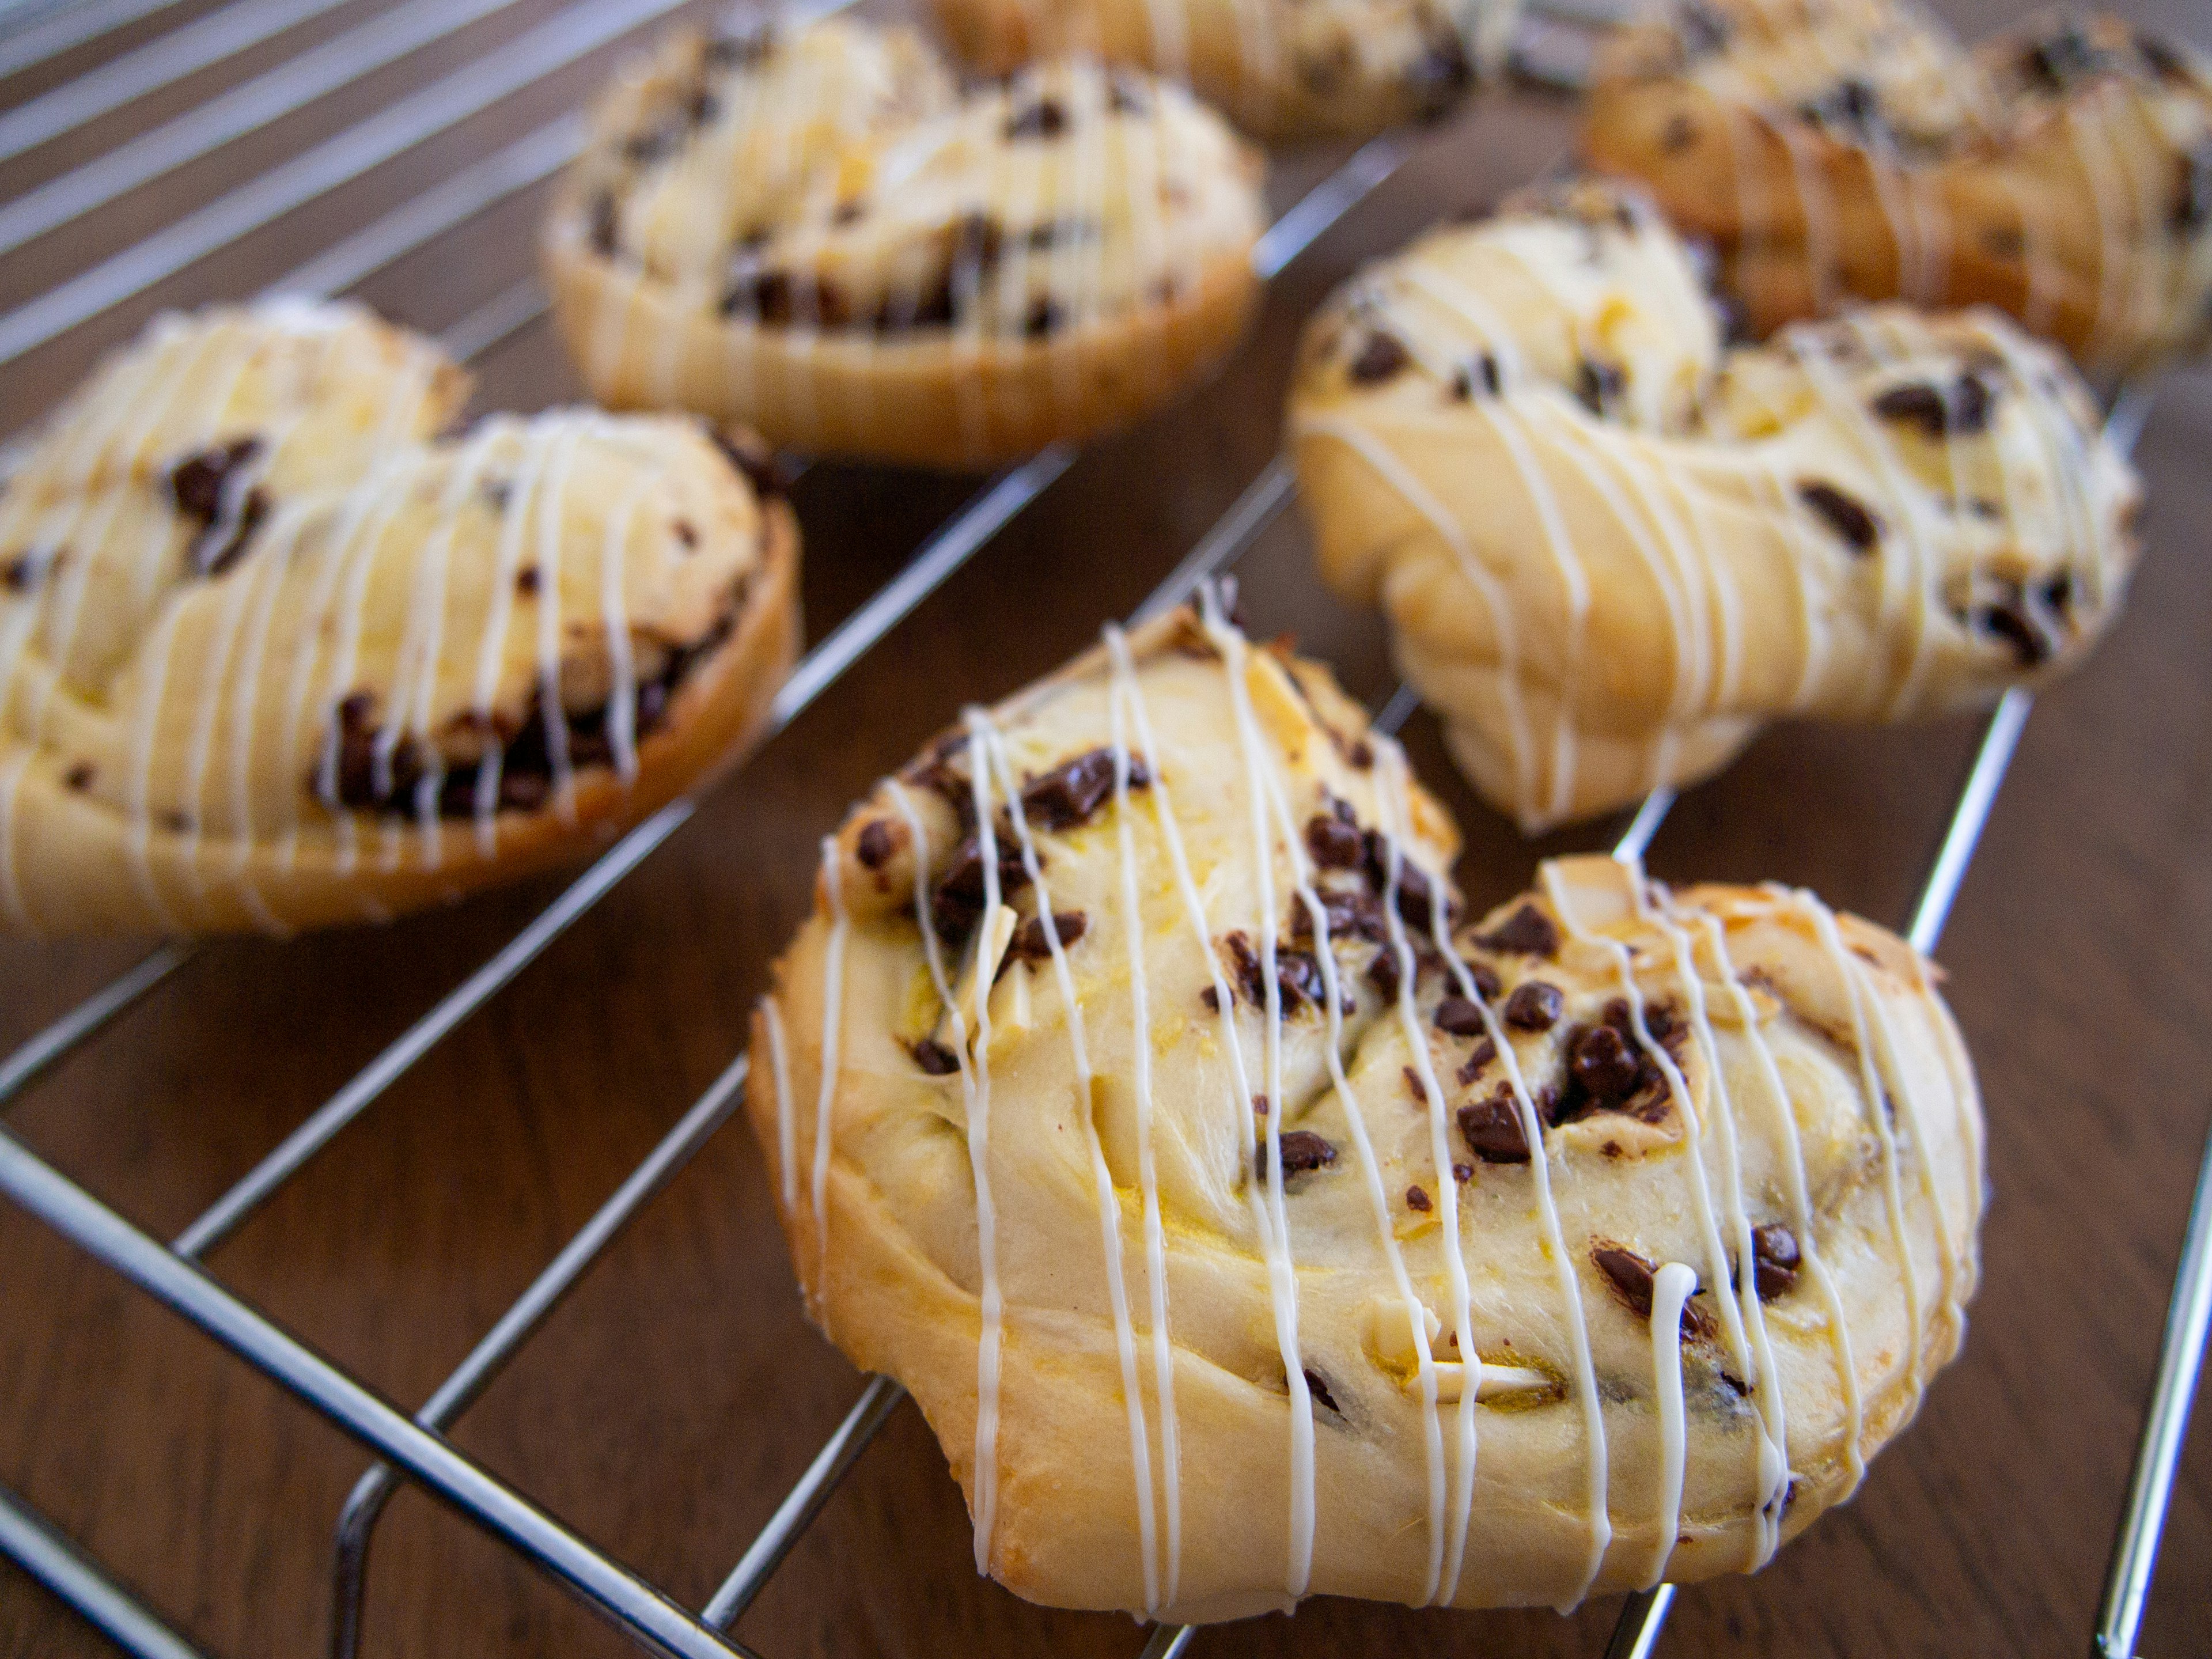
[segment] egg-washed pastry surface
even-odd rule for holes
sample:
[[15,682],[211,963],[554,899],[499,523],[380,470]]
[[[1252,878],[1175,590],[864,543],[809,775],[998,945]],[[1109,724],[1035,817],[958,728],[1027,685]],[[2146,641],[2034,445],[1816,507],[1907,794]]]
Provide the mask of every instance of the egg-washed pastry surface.
[[351,307],[285,301],[161,319],[106,361],[46,424],[0,495],[0,922],[32,933],[278,931],[387,916],[578,857],[702,777],[756,725],[797,649],[796,522],[690,421],[560,410],[526,419],[496,415],[441,438],[468,398],[467,377],[427,342]]
[[1459,1607],[1571,1602],[1586,1595],[1754,1568],[1854,1486],[1958,1345],[1976,1272],[1983,1135],[1972,1072],[1926,963],[1890,933],[1782,888],[1662,888],[1608,859],[1547,863],[1536,890],[1470,926],[1449,880],[1457,831],[1322,668],[1245,641],[1209,609],[1123,635],[938,741],[826,838],[813,905],[756,1018],[749,1104],[811,1315],[856,1364],[905,1382],[939,1436],[975,1517],[977,1565],[1032,1600],[1191,1621],[1235,1618],[1319,1593]]
[[1970,52],[1918,8],[1891,0],[1676,0],[1602,49],[1587,111],[1583,147],[1595,166],[1645,181],[1677,226],[1715,243],[1753,331],[1762,335],[1787,319],[1829,313],[1850,299],[1904,298],[1924,306],[1996,305],[2099,374],[2139,373],[2212,340],[2212,68],[2201,55],[2111,17],[2042,20]]
[[1124,425],[1207,374],[1239,337],[1259,290],[1249,258],[1263,222],[1260,158],[1183,90],[1136,71],[1073,60],[1044,64],[964,94],[912,32],[836,19],[737,39],[676,33],[600,100],[587,147],[558,196],[545,235],[546,260],[561,332],[596,396],[613,407],[679,407],[749,422],[780,445],[930,465],[975,465]]
[[1727,764],[1766,720],[1786,714],[1859,721],[1912,720],[1973,707],[2063,672],[2082,655],[2118,609],[2135,556],[2139,483],[2065,360],[1990,309],[1932,315],[1893,304],[1787,328],[1765,346],[1729,350],[1681,245],[1646,207],[1616,186],[1577,179],[1516,198],[1488,221],[1436,230],[1352,280],[1310,325],[1291,398],[1291,441],[1322,575],[1345,598],[1384,608],[1400,668],[1441,716],[1453,757],[1483,795],[1530,830],[1626,805],[1655,787],[1693,783]]
[[1187,83],[1246,131],[1273,143],[1365,136],[1403,123],[1444,115],[1480,77],[1503,68],[1518,0],[1449,6],[1434,0],[935,0],[935,13],[958,55],[985,73],[1003,75],[1039,58],[1073,50],[1143,67]]

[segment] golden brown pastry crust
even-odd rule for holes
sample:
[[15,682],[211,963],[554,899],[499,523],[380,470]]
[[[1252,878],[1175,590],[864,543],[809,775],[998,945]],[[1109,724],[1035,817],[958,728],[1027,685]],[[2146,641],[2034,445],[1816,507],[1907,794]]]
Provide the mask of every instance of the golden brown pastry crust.
[[1471,8],[1448,9],[1427,0],[936,0],[935,15],[959,56],[984,74],[1003,75],[1038,58],[1073,51],[1097,53],[1110,62],[1135,65],[1186,82],[1247,132],[1273,143],[1367,136],[1407,122],[1441,117],[1479,77],[1501,70],[1518,8],[1516,0],[1492,0]]
[[1828,313],[1850,299],[1905,299],[1927,307],[1995,304],[2100,374],[2137,373],[2203,348],[2212,335],[2212,74],[2200,57],[2108,18],[2039,24],[1968,53],[1918,9],[1891,0],[1688,0],[1653,21],[1626,29],[1601,53],[1583,134],[1584,152],[1597,167],[1643,180],[1683,231],[1713,242],[1752,331],[1761,336],[1785,320]]
[[1443,720],[1452,755],[1483,795],[1530,830],[1627,805],[1652,788],[1696,782],[1728,763],[1771,718],[1909,720],[1982,705],[2011,685],[2043,683],[2077,662],[2117,611],[2133,563],[2139,484],[2065,362],[1990,310],[1928,317],[1895,305],[1785,330],[1766,346],[1728,351],[1680,243],[1620,188],[1583,180],[1524,198],[1482,224],[1440,229],[1353,279],[1310,324],[1291,402],[1291,445],[1322,575],[1345,598],[1385,609],[1400,668]]
[[466,400],[467,379],[427,343],[354,307],[286,302],[164,319],[106,363],[51,423],[0,500],[15,556],[0,593],[0,919],[30,933],[279,931],[385,917],[578,859],[713,772],[758,724],[798,649],[796,521],[683,421],[615,419],[583,410],[484,420],[460,438],[436,439]]
[[562,336],[597,398],[614,408],[682,407],[752,425],[781,446],[924,465],[975,466],[1123,426],[1200,380],[1240,338],[1259,291],[1249,258],[1261,227],[1258,158],[1182,91],[1132,72],[1073,63],[1048,65],[963,98],[912,34],[834,20],[734,46],[681,33],[611,90],[594,116],[592,142],[564,185],[544,234],[545,259]]
[[[935,744],[828,838],[813,906],[756,1018],[748,1102],[811,1314],[855,1363],[904,1382],[939,1434],[979,1522],[978,1565],[1032,1600],[1195,1620],[1237,1617],[1315,1593],[1471,1606],[1539,1602],[1750,1568],[1854,1488],[1867,1456],[1899,1430],[1962,1334],[1982,1191],[1981,1119],[1970,1066],[1925,963],[1887,932],[1778,888],[1657,889],[1609,859],[1547,864],[1537,893],[1451,932],[1453,826],[1324,673],[1182,612],[1130,637],[1124,671],[1097,651]],[[978,817],[970,763],[980,740],[1000,755]],[[1253,779],[1269,808],[1270,856],[1255,856]],[[987,853],[969,826],[988,820],[1012,837]],[[943,934],[939,965],[926,952],[921,917]]]

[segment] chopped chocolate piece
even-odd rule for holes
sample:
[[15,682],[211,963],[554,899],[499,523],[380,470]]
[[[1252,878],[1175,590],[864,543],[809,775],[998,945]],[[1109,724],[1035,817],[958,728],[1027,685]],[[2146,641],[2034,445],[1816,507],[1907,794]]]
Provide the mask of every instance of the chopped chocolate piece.
[[1369,385],[1386,381],[1399,373],[1412,361],[1403,343],[1389,333],[1379,331],[1371,334],[1348,368],[1349,378],[1354,384]]
[[1310,821],[1305,832],[1308,848],[1316,864],[1325,868],[1351,868],[1359,864],[1364,850],[1364,839],[1358,830],[1333,813],[1317,815]]
[[[1319,1134],[1310,1130],[1284,1131],[1278,1139],[1283,1171],[1285,1176],[1309,1171],[1333,1164],[1338,1156],[1333,1145]],[[1261,1167],[1264,1171],[1266,1150],[1264,1141],[1261,1147]]]
[[1461,1133],[1470,1151],[1481,1161],[1495,1164],[1516,1164],[1530,1162],[1531,1151],[1517,1103],[1508,1087],[1502,1087],[1480,1101],[1461,1107],[1456,1115]]
[[1010,953],[1017,961],[1035,962],[1048,958],[1054,937],[1063,949],[1079,940],[1087,930],[1087,915],[1080,910],[1054,913],[1051,916],[1051,937],[1048,936],[1043,915],[1028,919],[1017,931],[1010,946]]
[[712,121],[720,114],[721,106],[719,100],[713,92],[702,87],[693,92],[684,105],[685,116],[694,126],[702,126]]
[[1759,1300],[1770,1301],[1789,1291],[1794,1285],[1800,1261],[1800,1248],[1790,1228],[1776,1222],[1752,1229],[1752,1239],[1754,1260],[1754,1283]]
[[25,550],[0,562],[0,586],[11,592],[19,593],[27,592],[40,581],[52,561],[42,557],[36,550]]
[[518,570],[515,579],[515,586],[518,592],[526,595],[533,595],[538,592],[541,585],[541,574],[537,565],[524,566]]
[[1221,1000],[1218,988],[1212,984],[1200,988],[1200,999],[1208,1010],[1218,1013],[1220,1009]]
[[1268,1115],[1271,1109],[1268,1098],[1265,1094],[1257,1094],[1253,1097],[1252,1103],[1255,1115],[1261,1117]]
[[1364,739],[1357,739],[1351,745],[1346,757],[1349,763],[1356,769],[1364,771],[1370,769],[1373,763],[1373,752],[1370,744]]
[[1365,971],[1365,976],[1385,1000],[1395,1000],[1401,986],[1401,969],[1394,949],[1386,946],[1378,950]]
[[1006,122],[1003,133],[1007,139],[1053,138],[1061,135],[1071,123],[1065,107],[1055,99],[1045,97],[1014,112]]
[[1470,401],[1478,384],[1488,395],[1496,396],[1500,390],[1501,381],[1498,362],[1491,353],[1484,352],[1468,364],[1463,364],[1455,369],[1451,393],[1457,401]]
[[1473,1085],[1484,1069],[1498,1056],[1494,1042],[1486,1036],[1476,1043],[1468,1060],[1458,1070],[1455,1079],[1462,1085]]
[[1576,385],[1576,396],[1593,415],[1604,416],[1626,390],[1626,372],[1618,365],[1585,357],[1579,364]]
[[95,769],[90,762],[80,762],[72,764],[64,775],[64,787],[74,792],[82,792],[89,787],[95,775]]
[[1317,1372],[1310,1368],[1301,1368],[1311,1398],[1328,1411],[1340,1416],[1343,1414],[1340,1407],[1334,1398],[1325,1379]]
[[1468,975],[1477,993],[1486,1001],[1495,1001],[1502,991],[1502,982],[1498,974],[1486,964],[1480,963],[1468,963]]
[[1326,988],[1317,958],[1309,951],[1278,946],[1277,954],[1277,975],[1282,1011],[1287,1017],[1309,1001],[1319,1008],[1325,1004]]
[[932,1076],[949,1075],[959,1070],[958,1057],[950,1048],[930,1038],[925,1037],[916,1040],[912,1046],[913,1057],[921,1071]]
[[903,842],[906,833],[902,827],[885,818],[872,819],[861,828],[856,841],[856,855],[862,865],[872,871],[880,870]]
[[739,428],[715,428],[708,434],[715,447],[750,484],[757,498],[763,501],[783,496],[790,482],[782,460],[763,439]]
[[[1320,895],[1325,923],[1332,942],[1357,938],[1380,943],[1387,931],[1379,900],[1364,891],[1321,891]],[[1294,939],[1303,941],[1314,938],[1312,914],[1303,899],[1293,901],[1289,930]]]
[[1470,1037],[1483,1036],[1486,1029],[1481,1009],[1474,1001],[1455,995],[1446,997],[1436,1008],[1434,1020],[1438,1028],[1454,1036]]
[[2143,63],[2154,75],[2162,79],[2185,80],[2189,77],[2188,64],[2182,53],[2162,38],[2139,30],[2135,38],[2136,48]]
[[[979,836],[969,835],[957,845],[933,894],[933,915],[939,934],[948,938],[963,938],[981,917],[986,898],[983,865]],[[1030,878],[1010,836],[1000,835],[995,839],[1000,891],[1002,902],[1028,886]]]
[[1455,1161],[1450,1166],[1454,1179],[1461,1184],[1465,1184],[1472,1181],[1474,1172],[1473,1165],[1467,1163]]
[[1241,930],[1233,930],[1224,937],[1222,944],[1230,959],[1236,991],[1241,994],[1248,1004],[1256,1008],[1264,1006],[1266,990],[1265,976],[1258,953],[1254,948],[1249,935]]
[[1881,521],[1863,504],[1832,484],[1817,480],[1800,480],[1797,495],[1855,552],[1863,554],[1872,550],[1881,537]]
[[1601,1106],[1626,1099],[1638,1089],[1644,1069],[1644,1057],[1611,1026],[1581,1026],[1568,1038],[1569,1074],[1575,1089],[1595,1105]]
[[1040,297],[1032,302],[1024,318],[1024,332],[1030,338],[1042,338],[1057,331],[1065,322],[1065,314],[1061,307],[1051,297]]
[[[1657,1265],[1635,1252],[1614,1244],[1596,1244],[1592,1248],[1592,1260],[1627,1306],[1640,1319],[1648,1323],[1652,1318]],[[1713,1324],[1705,1311],[1686,1297],[1680,1315],[1680,1335],[1687,1339],[1710,1338],[1713,1334]]]
[[1503,923],[1488,933],[1475,935],[1474,944],[1494,953],[1528,955],[1548,960],[1555,955],[1561,941],[1555,924],[1533,904],[1523,903]]
[[1410,1065],[1401,1067],[1401,1073],[1409,1093],[1417,1105],[1425,1108],[1429,1100],[1428,1091],[1418,1070]]
[[1519,1030],[1534,1032],[1547,1030],[1559,1018],[1565,1006],[1562,994],[1557,988],[1541,981],[1528,981],[1517,987],[1506,1000],[1503,1012],[1505,1023]]
[[1419,1184],[1409,1185],[1406,1192],[1405,1200],[1408,1209],[1423,1213],[1430,1212],[1433,1207],[1432,1201],[1426,1191]]
[[2075,81],[2110,67],[2109,56],[2088,39],[2077,24],[2069,21],[2045,38],[2025,47],[2020,63],[2025,76],[2044,90],[2063,94]]
[[[1436,913],[1435,888],[1425,872],[1409,857],[1401,853],[1397,861],[1395,908],[1402,919],[1417,928],[1425,930],[1433,927]],[[1370,830],[1366,837],[1366,871],[1371,884],[1379,891],[1389,891],[1391,841],[1379,830]],[[1443,916],[1449,921],[1452,909],[1448,899]]]
[[[1115,786],[1115,750],[1101,747],[1078,756],[1029,783],[1022,793],[1022,807],[1027,818],[1049,831],[1062,832],[1085,823],[1113,796]],[[1131,789],[1147,787],[1152,781],[1141,758],[1133,755],[1129,758],[1127,784]]]
[[2016,591],[1998,602],[1974,608],[1970,619],[1984,632],[2004,641],[2011,647],[2017,664],[2023,668],[2037,666],[2051,653],[2051,641],[2029,614]]
[[1987,382],[1971,372],[1962,374],[1948,393],[1929,382],[1915,382],[1896,386],[1874,398],[1872,408],[1885,421],[1917,426],[1932,441],[1949,434],[1969,435],[1986,430],[1995,396]]
[[224,512],[228,486],[234,472],[248,465],[261,453],[261,440],[247,436],[194,453],[174,465],[166,477],[167,488],[174,506],[182,514],[199,520],[204,526],[213,524]]

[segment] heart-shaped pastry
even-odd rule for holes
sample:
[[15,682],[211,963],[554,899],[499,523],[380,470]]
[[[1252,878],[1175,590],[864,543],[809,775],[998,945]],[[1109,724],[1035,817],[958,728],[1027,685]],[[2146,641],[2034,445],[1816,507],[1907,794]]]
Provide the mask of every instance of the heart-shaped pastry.
[[1601,50],[1589,102],[1583,147],[1595,166],[1644,181],[1676,225],[1714,243],[1753,332],[1834,310],[1850,299],[1905,299],[1925,307],[1996,304],[2099,374],[2137,373],[2212,340],[2212,69],[2201,56],[2113,18],[2043,21],[1969,52],[1924,12],[1895,0],[1675,0]]
[[162,319],[108,361],[46,424],[0,498],[0,920],[34,933],[287,931],[392,915],[576,858],[705,776],[760,720],[798,645],[796,521],[690,421],[562,410],[525,419],[495,415],[441,438],[468,398],[468,379],[428,343],[349,306],[284,301]]
[[1180,88],[1084,61],[1048,64],[963,95],[912,33],[832,19],[735,40],[678,33],[601,100],[586,152],[566,181],[545,231],[546,261],[562,333],[594,394],[612,407],[677,407],[750,423],[781,446],[932,465],[975,466],[1126,424],[1206,374],[1239,337],[1259,290],[1249,258],[1262,224],[1259,158]]
[[1344,597],[1386,610],[1401,669],[1442,717],[1453,757],[1480,793],[1530,830],[1626,805],[1653,787],[1692,783],[1727,764],[1767,720],[1790,714],[1861,721],[1923,718],[1988,703],[2009,686],[2044,682],[2076,662],[2118,611],[2135,555],[2139,483],[2065,360],[1990,309],[1931,316],[1895,304],[1785,330],[1766,346],[1723,351],[1717,320],[1681,245],[1649,209],[1620,188],[1583,179],[1528,194],[1486,222],[1437,230],[1354,278],[1310,325],[1291,403],[1291,442],[1322,575]]
[[903,1382],[942,1440],[975,1520],[977,1565],[1033,1600],[1189,1621],[1237,1617],[1322,1593],[1455,1607],[1570,1603],[1590,1594],[1753,1569],[1852,1489],[1962,1338],[1982,1198],[1982,1125],[1972,1072],[1928,964],[1889,933],[1781,888],[1661,888],[1609,858],[1547,862],[1535,890],[1468,927],[1449,876],[1456,830],[1322,668],[1246,641],[1213,610],[1181,612],[1105,646],[942,738],[826,837],[814,902],[755,1020],[749,1103],[811,1316],[856,1364]]

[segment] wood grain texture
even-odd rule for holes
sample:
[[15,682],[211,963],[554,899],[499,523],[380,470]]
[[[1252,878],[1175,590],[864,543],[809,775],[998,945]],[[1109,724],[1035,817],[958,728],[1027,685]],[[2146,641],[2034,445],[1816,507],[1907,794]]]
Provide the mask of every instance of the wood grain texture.
[[[1685,1592],[1663,1651],[1755,1655],[2078,1653],[2087,1647],[2212,1094],[2212,563],[2211,374],[2172,376],[2142,439],[2148,550],[2128,613],[2091,663],[2038,708],[1940,954],[1989,1100],[1994,1203],[1967,1350],[1866,1487],[1759,1576]],[[1418,138],[1415,159],[1278,280],[1255,337],[1216,384],[1135,432],[1100,445],[489,1007],[462,1026],[211,1259],[224,1281],[399,1402],[416,1404],[738,1049],[764,969],[806,905],[817,836],[965,701],[1005,693],[1077,650],[1168,570],[1273,453],[1297,323],[1345,271],[1446,212],[1486,203],[1565,150],[1572,112],[1561,99],[1506,91]],[[637,1219],[456,1431],[462,1446],[692,1606],[703,1601],[859,1390],[859,1377],[803,1322],[757,1150],[732,1124]],[[0,1206],[0,1474],[217,1655],[302,1655],[326,1640],[330,1526],[364,1455],[331,1428],[12,1209]],[[558,890],[548,881],[381,930],[214,945],[14,1106],[9,1127],[144,1226],[172,1234]],[[769,1658],[990,1651],[1129,1656],[1141,1640],[1130,1621],[1032,1608],[973,1575],[966,1512],[927,1429],[906,1406],[739,1628]],[[1674,811],[1650,858],[1663,878],[1784,878],[1889,923],[1909,911],[1978,735],[1973,722],[1903,731],[1780,727]],[[410,1491],[387,1516],[372,1567],[367,1649],[376,1655],[621,1654],[624,1640],[460,1519]],[[0,373],[8,425],[33,416],[152,307],[252,292],[322,246],[574,102],[612,61],[601,52]],[[550,0],[526,0],[466,33],[0,265],[2,307],[550,15]],[[1600,1653],[1616,1609],[1447,1615],[1324,1601],[1200,1638],[1203,1656]],[[800,483],[810,636],[817,639],[899,566],[976,481],[838,466]],[[410,324],[442,327],[527,274],[538,192],[528,192],[369,282],[364,297]],[[1254,631],[1294,630],[1370,701],[1391,688],[1379,625],[1322,595],[1296,518],[1284,518],[1241,567]],[[2144,1651],[2212,1652],[2212,1428],[2200,1428],[2182,1469]],[[1461,877],[1477,909],[1521,888],[1540,854],[1605,843],[1605,825],[1528,842],[1459,787],[1424,715],[1407,738],[1468,834]],[[0,1045],[12,1045],[136,957],[132,945],[0,945]],[[0,1565],[0,1656],[100,1654],[104,1643],[11,1568]],[[576,389],[542,323],[483,363],[480,407],[535,407]],[[3,196],[175,111],[156,101],[0,170]],[[2194,0],[2137,0],[2124,9],[2212,46],[2212,20]],[[1340,153],[1287,159],[1274,186],[1279,209]],[[252,56],[194,78],[200,92],[267,67],[282,53]],[[1972,33],[2006,21],[1997,0],[1943,8]],[[358,0],[303,34],[325,39],[382,9]],[[15,101],[49,82],[45,71],[0,86]]]

